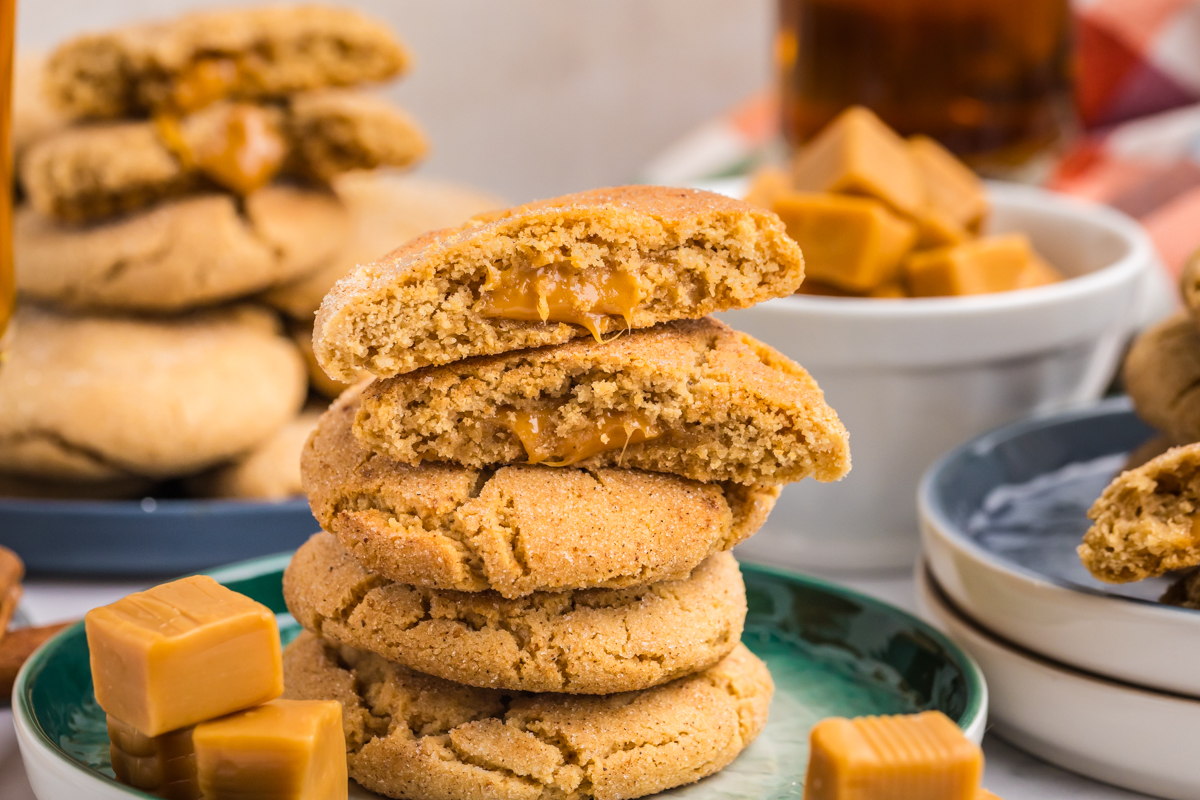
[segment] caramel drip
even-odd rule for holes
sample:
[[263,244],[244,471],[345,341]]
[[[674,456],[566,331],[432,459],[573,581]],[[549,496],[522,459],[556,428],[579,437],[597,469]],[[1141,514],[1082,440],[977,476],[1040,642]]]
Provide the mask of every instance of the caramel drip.
[[601,452],[624,448],[629,445],[647,441],[662,436],[666,430],[652,422],[644,412],[605,412],[593,422],[593,428],[565,438],[555,435],[552,430],[552,420],[554,413],[552,409],[539,409],[531,411],[507,411],[508,426],[520,440],[526,452],[529,463],[556,467],[572,465]]
[[487,279],[483,285],[479,308],[481,314],[486,317],[532,321],[573,323],[584,327],[599,341],[601,337],[600,324],[607,315],[620,315],[630,326],[632,315],[643,299],[637,277],[622,268],[608,266],[580,271],[567,262],[559,262],[538,267],[518,266],[502,269],[489,265]]
[[287,147],[282,133],[266,110],[250,104],[232,104],[209,112],[221,115],[214,125],[205,125],[199,136],[189,136],[180,118],[163,114],[156,119],[160,139],[179,159],[185,169],[199,171],[222,187],[244,196],[269,183],[279,173],[287,154]]
[[192,112],[230,95],[243,76],[244,66],[232,57],[203,57],[195,60],[174,78],[169,104],[174,111],[181,114]]

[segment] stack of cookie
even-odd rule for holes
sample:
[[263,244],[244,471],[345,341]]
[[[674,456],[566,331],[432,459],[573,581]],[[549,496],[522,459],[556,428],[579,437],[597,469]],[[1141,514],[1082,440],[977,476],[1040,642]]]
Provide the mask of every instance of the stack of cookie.
[[349,381],[362,369],[377,377],[350,389],[323,415],[303,454],[302,473],[312,509],[324,528],[296,553],[283,579],[288,608],[307,631],[284,652],[287,697],[342,701],[350,776],[368,788],[394,798],[637,797],[698,780],[728,765],[764,726],[773,685],[764,665],[739,642],[746,611],[745,590],[731,548],[761,527],[783,483],[810,476],[835,481],[850,468],[846,432],[807,372],[778,353],[704,315],[793,293],[803,278],[802,254],[773,214],[734,200],[691,190],[627,187],[568,196],[484,216],[462,227],[428,234],[340,281],[317,314],[315,356],[334,379]]
[[[346,202],[339,184],[369,181],[375,168],[407,169],[426,152],[425,137],[405,113],[358,87],[401,75],[411,58],[388,29],[347,9],[316,6],[279,6],[205,13],[81,37],[54,50],[41,67],[42,96],[21,104],[18,173],[25,202],[13,223],[17,282],[25,306],[18,315],[10,361],[0,373],[0,493],[104,498],[148,492],[156,482],[186,477],[189,492],[270,499],[299,493],[298,453],[317,416],[299,415],[308,384],[303,356],[272,310],[246,302],[260,297],[277,306],[331,268],[346,270],[345,260],[379,256],[418,231],[393,224],[364,229],[360,207]],[[472,200],[443,219],[457,223],[483,208]],[[428,215],[412,221],[423,231]]]

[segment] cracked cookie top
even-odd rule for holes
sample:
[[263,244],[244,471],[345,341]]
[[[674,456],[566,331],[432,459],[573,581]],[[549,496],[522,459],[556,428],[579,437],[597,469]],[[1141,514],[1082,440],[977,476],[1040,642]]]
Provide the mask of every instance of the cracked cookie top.
[[252,193],[240,204],[231,195],[208,193],[171,201],[125,216],[83,226],[59,224],[25,207],[15,214],[13,236],[18,288],[27,297],[66,308],[134,312],[174,312],[249,295],[315,270],[335,254],[347,236],[350,221],[338,200],[330,193],[274,184]]
[[1096,578],[1111,583],[1123,583],[1161,575],[1170,571],[1200,566],[1200,447],[1199,443],[1174,448],[1136,468],[1123,472],[1110,483],[1088,512],[1093,522],[1078,550],[1082,562]]
[[413,240],[378,261],[361,265],[336,284],[322,303],[315,322],[314,351],[328,374],[348,382],[360,368],[383,378],[465,358],[564,342],[576,337],[599,338],[676,319],[693,318],[792,294],[803,280],[803,257],[776,215],[734,199],[698,190],[645,186],[627,186],[573,194],[481,216],[458,228],[432,232]]
[[729,549],[759,529],[777,498],[778,487],[701,483],[673,475],[609,468],[584,469],[521,465],[489,470],[442,463],[407,465],[368,450],[353,437],[352,424],[359,405],[358,389],[349,390],[326,411],[300,457],[303,483],[315,516],[368,569],[395,581],[431,588],[471,591],[494,590],[509,598],[546,590],[625,586],[686,577],[700,562],[715,552]]
[[244,452],[270,437],[296,415],[304,400],[307,382],[302,358],[290,340],[281,334],[276,317],[263,308],[240,306],[164,319],[71,316],[26,306],[18,313],[8,359],[0,369],[0,471],[17,475],[92,482],[142,477],[164,479],[193,473]]
[[403,462],[448,461],[474,467],[519,463],[634,468],[674,474],[706,482],[729,481],[748,485],[785,483],[811,476],[823,481],[839,480],[850,468],[848,434],[815,381],[805,370],[773,349],[710,318],[667,323],[602,342],[577,340],[556,346],[465,360],[370,383],[365,389],[353,432],[368,447]]
[[723,768],[757,737],[765,724],[773,686],[764,664],[740,644],[724,659],[705,670],[648,690],[594,697],[549,694],[529,695],[466,687],[414,672],[368,653],[335,646],[305,633],[284,651],[285,696],[298,699],[336,699],[342,703],[350,776],[367,789],[405,800],[520,798],[524,800],[570,800],[636,798],[696,781]]
[[707,667],[724,657],[739,641],[746,612],[745,591],[734,556],[719,552],[697,567],[688,578],[626,588],[537,593],[509,600],[493,592],[469,593],[423,589],[389,581],[364,569],[330,534],[320,532],[299,549],[284,574],[284,595],[290,611],[300,624],[326,638],[369,651],[422,672],[469,685],[525,691],[600,694],[646,688]]

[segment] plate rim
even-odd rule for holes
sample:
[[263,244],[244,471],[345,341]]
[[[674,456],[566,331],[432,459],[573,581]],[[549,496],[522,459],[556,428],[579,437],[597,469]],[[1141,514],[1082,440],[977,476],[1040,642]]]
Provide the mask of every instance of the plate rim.
[[[929,622],[910,612],[879,599],[822,578],[768,565],[738,562],[742,570],[760,573],[848,599],[876,610],[899,617],[937,642],[964,675],[968,689],[968,702],[961,719],[956,722],[966,735],[977,740],[982,735],[987,716],[988,692],[985,676],[973,657]],[[108,788],[122,790],[126,796],[158,800],[155,796],[108,778],[69,756],[36,722],[30,704],[29,681],[57,651],[57,642],[84,626],[82,619],[47,640],[23,665],[14,682],[12,707],[15,725],[40,750],[92,780],[99,781]],[[295,551],[287,551],[238,562],[196,574],[205,574],[223,583],[280,571],[290,560]]]
[[1132,400],[1126,395],[1118,395],[1078,408],[1029,416],[990,430],[958,446],[939,457],[923,474],[917,492],[918,514],[922,524],[936,529],[938,535],[950,541],[978,561],[1007,574],[1045,589],[1065,591],[1074,595],[1082,595],[1105,602],[1134,604],[1148,613],[1197,614],[1200,610],[1168,605],[1143,598],[1111,594],[1095,588],[1074,583],[1035,571],[981,546],[962,531],[961,527],[952,522],[935,499],[934,483],[948,468],[950,464],[967,454],[977,455],[993,450],[998,446],[1019,436],[1051,428],[1067,422],[1133,413]]

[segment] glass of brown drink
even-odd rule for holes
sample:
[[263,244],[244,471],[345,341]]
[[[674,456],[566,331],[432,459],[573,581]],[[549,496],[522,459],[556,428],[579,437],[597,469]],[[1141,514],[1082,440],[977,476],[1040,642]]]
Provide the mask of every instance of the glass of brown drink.
[[979,171],[994,175],[1007,175],[1056,143],[1069,123],[1069,88],[1070,18],[1067,0],[779,0],[780,24],[777,47],[781,75],[783,132],[793,148],[805,142],[848,105],[860,104],[869,107],[902,135],[921,133],[933,136]]

